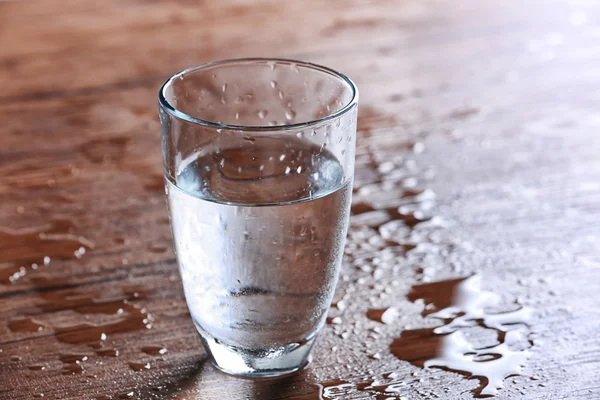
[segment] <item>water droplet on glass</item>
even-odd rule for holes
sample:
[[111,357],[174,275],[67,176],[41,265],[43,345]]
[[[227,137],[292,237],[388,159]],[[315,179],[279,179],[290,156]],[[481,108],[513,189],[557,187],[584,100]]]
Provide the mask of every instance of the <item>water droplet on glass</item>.
[[294,110],[290,110],[285,113],[285,115],[287,120],[291,120],[295,118],[296,116],[296,112]]
[[270,86],[273,88],[276,88],[277,86],[277,82],[273,80],[273,81],[270,82]]
[[225,84],[227,83],[223,84],[221,89],[223,93],[224,92],[225,92],[227,88],[227,84]]
[[302,166],[299,166],[296,171],[298,172],[296,173],[301,173],[302,169]]
[[285,173],[286,175],[290,173],[291,172],[291,168],[288,166],[287,168],[286,166]]
[[283,153],[281,156],[280,154],[279,161],[283,161],[286,157],[285,153],[284,155]]
[[302,132],[299,132],[295,135],[299,138],[302,138],[304,135],[305,134],[301,131]]
[[268,114],[268,111],[264,110],[260,110],[257,114],[260,119],[264,119]]

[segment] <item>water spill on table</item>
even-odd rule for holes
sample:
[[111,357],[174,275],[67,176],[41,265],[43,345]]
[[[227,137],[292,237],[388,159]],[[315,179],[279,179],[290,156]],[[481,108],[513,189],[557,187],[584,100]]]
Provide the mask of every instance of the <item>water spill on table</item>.
[[15,230],[7,227],[0,227],[0,276],[0,283],[13,283],[25,275],[28,271],[35,270],[49,264],[53,258],[80,258],[88,250],[94,248],[94,243],[81,235],[76,235],[76,224],[67,219],[58,219],[47,224],[32,228]]
[[353,388],[354,385],[347,381],[339,379],[335,380],[329,381],[319,384],[320,392],[319,399],[326,400],[335,399],[342,395],[346,395],[348,389]]
[[[485,279],[476,273],[470,277],[434,282],[436,275],[456,276],[465,260],[473,251],[471,244],[453,235],[451,228],[456,222],[437,215],[438,201],[436,193],[426,184],[435,175],[433,171],[420,170],[410,157],[396,154],[388,158],[377,156],[380,152],[367,150],[356,159],[359,164],[368,165],[371,172],[363,170],[357,177],[345,262],[350,269],[342,272],[340,287],[342,292],[329,313],[329,328],[342,342],[331,346],[331,356],[336,358],[336,349],[346,341],[362,341],[362,351],[353,353],[358,357],[360,353],[373,361],[364,361],[375,370],[394,363],[391,355],[425,369],[421,374],[406,372],[405,367],[382,375],[353,364],[332,368],[341,371],[340,380],[326,381],[322,390],[322,399],[339,399],[360,396],[359,392],[366,392],[377,398],[443,397],[450,389],[427,379],[440,379],[433,368],[449,370],[480,379],[483,384],[473,392],[478,396],[494,395],[502,387],[507,376],[521,374],[532,347],[527,323],[532,311],[515,303],[506,304],[504,297],[482,290]],[[362,303],[353,297],[367,294],[371,307],[362,310],[368,322],[352,320],[357,310],[354,304]],[[396,295],[410,288],[406,283],[415,281],[424,283],[413,286],[407,296],[412,303],[404,302]],[[425,147],[421,141],[404,145],[414,153],[421,153]],[[400,329],[401,335],[390,345],[386,338],[397,336]],[[349,304],[349,310],[335,307],[338,303]],[[431,327],[436,321],[441,321],[441,326]],[[359,376],[351,371],[362,371]],[[423,329],[415,329],[421,323]]]
[[[39,328],[50,331],[58,341],[77,346],[87,346],[93,352],[79,351],[65,352],[59,355],[59,360],[65,363],[62,370],[64,375],[81,374],[85,372],[85,365],[93,356],[108,357],[116,357],[120,355],[119,350],[108,345],[108,338],[120,333],[152,329],[153,318],[146,308],[136,302],[150,295],[154,291],[144,287],[137,286],[123,288],[123,294],[110,297],[99,296],[93,293],[82,293],[77,290],[64,290],[56,292],[48,292],[39,294],[43,300],[34,308],[41,311],[46,315],[68,312],[83,316],[83,320],[77,320],[70,324],[42,324],[33,318],[28,317],[11,320],[8,327],[15,332],[37,332]],[[144,347],[145,353],[153,355],[162,355],[166,353],[166,347],[157,345]],[[148,369],[150,364],[146,362],[137,370]],[[139,362],[128,363],[130,368],[135,369]],[[92,316],[99,322],[89,322]],[[29,368],[38,371],[44,368]]]
[[[495,395],[504,386],[503,382],[506,377],[520,374],[530,354],[529,349],[532,345],[528,338],[529,330],[526,325],[531,313],[527,308],[520,307],[513,311],[501,312],[489,312],[490,308],[499,306],[500,300],[498,295],[481,289],[482,277],[477,274],[468,278],[415,286],[408,297],[413,300],[419,299],[434,306],[423,312],[427,317],[441,320],[444,324],[435,328],[404,331],[390,346],[391,352],[399,358],[425,368],[434,367],[443,368],[483,379],[482,384],[474,393],[479,396]],[[490,346],[479,347],[472,343],[467,335],[468,329],[476,326],[497,331],[498,343]]]

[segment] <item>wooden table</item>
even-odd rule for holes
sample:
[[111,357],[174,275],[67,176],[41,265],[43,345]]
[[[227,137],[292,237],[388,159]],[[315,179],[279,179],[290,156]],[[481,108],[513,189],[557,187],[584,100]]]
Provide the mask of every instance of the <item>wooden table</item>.
[[[441,369],[419,367],[435,353],[437,337],[428,329],[441,323],[425,315],[450,304],[459,279],[478,273],[484,289],[500,296],[503,310],[524,306],[534,311],[525,328],[530,356],[521,375],[507,378],[498,399],[600,399],[600,54],[600,8],[592,1],[373,0],[297,1],[105,1],[101,2],[0,0],[0,362],[0,399],[100,399],[119,398],[228,399],[310,399],[425,398],[468,399],[481,392],[484,382]],[[204,61],[247,56],[276,56],[314,61],[343,71],[355,80],[361,92],[354,204],[346,256],[329,320],[315,349],[313,362],[299,374],[278,380],[249,381],[222,375],[208,362],[188,314],[172,248],[163,190],[156,97],[159,86],[170,74]],[[479,346],[494,345],[501,333],[480,327],[467,328],[469,340]],[[386,324],[376,320],[391,306],[397,313],[384,318]]]

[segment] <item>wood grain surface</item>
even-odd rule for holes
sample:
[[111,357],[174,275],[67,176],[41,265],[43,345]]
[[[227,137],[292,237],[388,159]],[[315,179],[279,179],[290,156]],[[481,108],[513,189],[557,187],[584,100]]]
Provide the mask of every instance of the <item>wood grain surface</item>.
[[[506,378],[498,399],[600,399],[600,43],[600,8],[595,1],[493,0],[149,1],[0,0],[0,399],[343,399],[426,398],[467,399],[479,395],[486,381],[438,368],[421,368],[440,343],[430,329],[441,324],[427,313],[450,305],[457,280],[477,273],[485,290],[498,294],[505,311],[519,305],[534,310],[526,326],[529,357],[521,374]],[[346,256],[330,316],[307,369],[283,379],[251,381],[225,376],[210,365],[189,317],[173,252],[163,191],[156,90],[166,78],[184,68],[207,61],[247,56],[276,56],[316,62],[340,70],[355,80],[361,92],[354,202]],[[479,325],[468,329],[468,339],[480,346],[493,346],[502,334]]]

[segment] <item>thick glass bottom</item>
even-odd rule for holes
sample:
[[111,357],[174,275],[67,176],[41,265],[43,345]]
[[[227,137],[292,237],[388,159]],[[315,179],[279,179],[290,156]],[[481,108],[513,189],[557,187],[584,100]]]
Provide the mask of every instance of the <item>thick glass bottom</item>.
[[196,328],[200,334],[202,342],[214,365],[223,372],[235,376],[247,378],[262,378],[279,377],[293,373],[303,368],[309,362],[310,352],[316,339],[317,335],[302,342],[256,349],[248,349],[226,345],[210,335],[195,323]]

